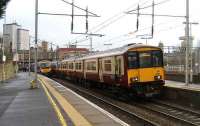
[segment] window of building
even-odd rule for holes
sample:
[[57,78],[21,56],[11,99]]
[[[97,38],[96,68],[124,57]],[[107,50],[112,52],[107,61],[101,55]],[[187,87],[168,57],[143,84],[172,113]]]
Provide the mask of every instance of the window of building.
[[112,72],[110,71],[112,71],[112,67],[111,60],[104,60],[104,71]]

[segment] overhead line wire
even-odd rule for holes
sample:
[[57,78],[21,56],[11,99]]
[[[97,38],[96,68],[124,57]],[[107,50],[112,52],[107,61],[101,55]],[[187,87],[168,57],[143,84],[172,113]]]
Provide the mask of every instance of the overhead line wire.
[[[89,31],[92,31],[98,28],[99,27],[101,27],[99,26],[104,27],[100,29],[100,30],[109,25],[112,23],[116,22],[116,21],[122,17],[126,16],[124,13],[124,11],[122,11],[118,13],[104,21],[98,25],[93,27],[94,28],[89,29]],[[136,3],[135,3],[126,9],[125,10],[125,11],[128,10],[134,6],[135,6],[140,2],[142,1],[140,0]],[[114,18],[118,16],[121,16],[119,17],[110,23],[105,26],[104,25],[106,23],[113,19]],[[140,5],[146,4],[145,3],[149,1],[147,0],[145,1]],[[99,31],[99,30],[99,29],[94,32],[95,33]],[[79,36],[77,37],[79,37],[83,36],[81,35]],[[75,38],[74,41],[76,41]],[[85,42],[87,40],[86,38]],[[102,26],[100,25],[102,25],[104,26]]]

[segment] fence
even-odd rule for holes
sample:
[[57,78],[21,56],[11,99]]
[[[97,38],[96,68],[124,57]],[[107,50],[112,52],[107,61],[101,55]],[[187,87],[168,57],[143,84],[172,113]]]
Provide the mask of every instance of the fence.
[[[170,46],[166,46],[168,47],[163,47],[164,57],[164,64],[166,72],[167,78],[168,79],[173,80],[184,81],[185,79],[185,66],[186,48],[184,47],[180,47]],[[189,49],[189,65],[190,81],[193,82],[200,82],[200,48],[198,47],[194,47]]]

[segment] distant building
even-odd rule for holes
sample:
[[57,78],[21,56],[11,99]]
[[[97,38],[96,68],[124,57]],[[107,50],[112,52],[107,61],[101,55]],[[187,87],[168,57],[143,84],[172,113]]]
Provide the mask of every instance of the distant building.
[[3,27],[3,31],[4,45],[5,49],[9,49],[11,48],[14,53],[17,51],[17,46],[18,38],[17,29],[21,28],[21,26],[16,23],[11,23],[13,24],[4,24]]
[[16,23],[13,23],[9,24],[4,24],[3,29],[4,46],[4,47],[8,49],[10,47],[12,48],[12,52],[17,52],[17,50],[28,50],[29,48],[29,30],[25,29],[22,29],[21,26]]
[[17,39],[18,37],[17,42],[17,49],[20,50],[29,50],[29,38],[30,40],[29,34],[29,30],[19,28],[18,30],[17,28]]
[[59,48],[57,51],[58,55],[58,59],[61,60],[65,58],[68,58],[69,57],[78,55],[85,54],[89,53],[89,50],[85,48]]
[[41,46],[44,52],[47,52],[48,50],[48,42],[44,41],[42,41]]

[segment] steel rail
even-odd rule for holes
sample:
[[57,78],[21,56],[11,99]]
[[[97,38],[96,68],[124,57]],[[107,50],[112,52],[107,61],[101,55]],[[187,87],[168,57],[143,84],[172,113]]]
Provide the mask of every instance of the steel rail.
[[[173,114],[168,112],[168,113],[164,111],[158,110],[162,107],[161,105],[159,109],[159,106],[154,104],[152,105],[153,104],[149,104],[143,105],[145,104],[132,103],[137,106],[148,110],[159,114],[162,115],[167,116],[165,117],[169,117],[178,121],[183,124],[191,126],[199,126],[199,124],[197,124],[186,119],[185,119],[178,117],[176,116],[178,115]],[[170,110],[165,110],[168,111]]]

